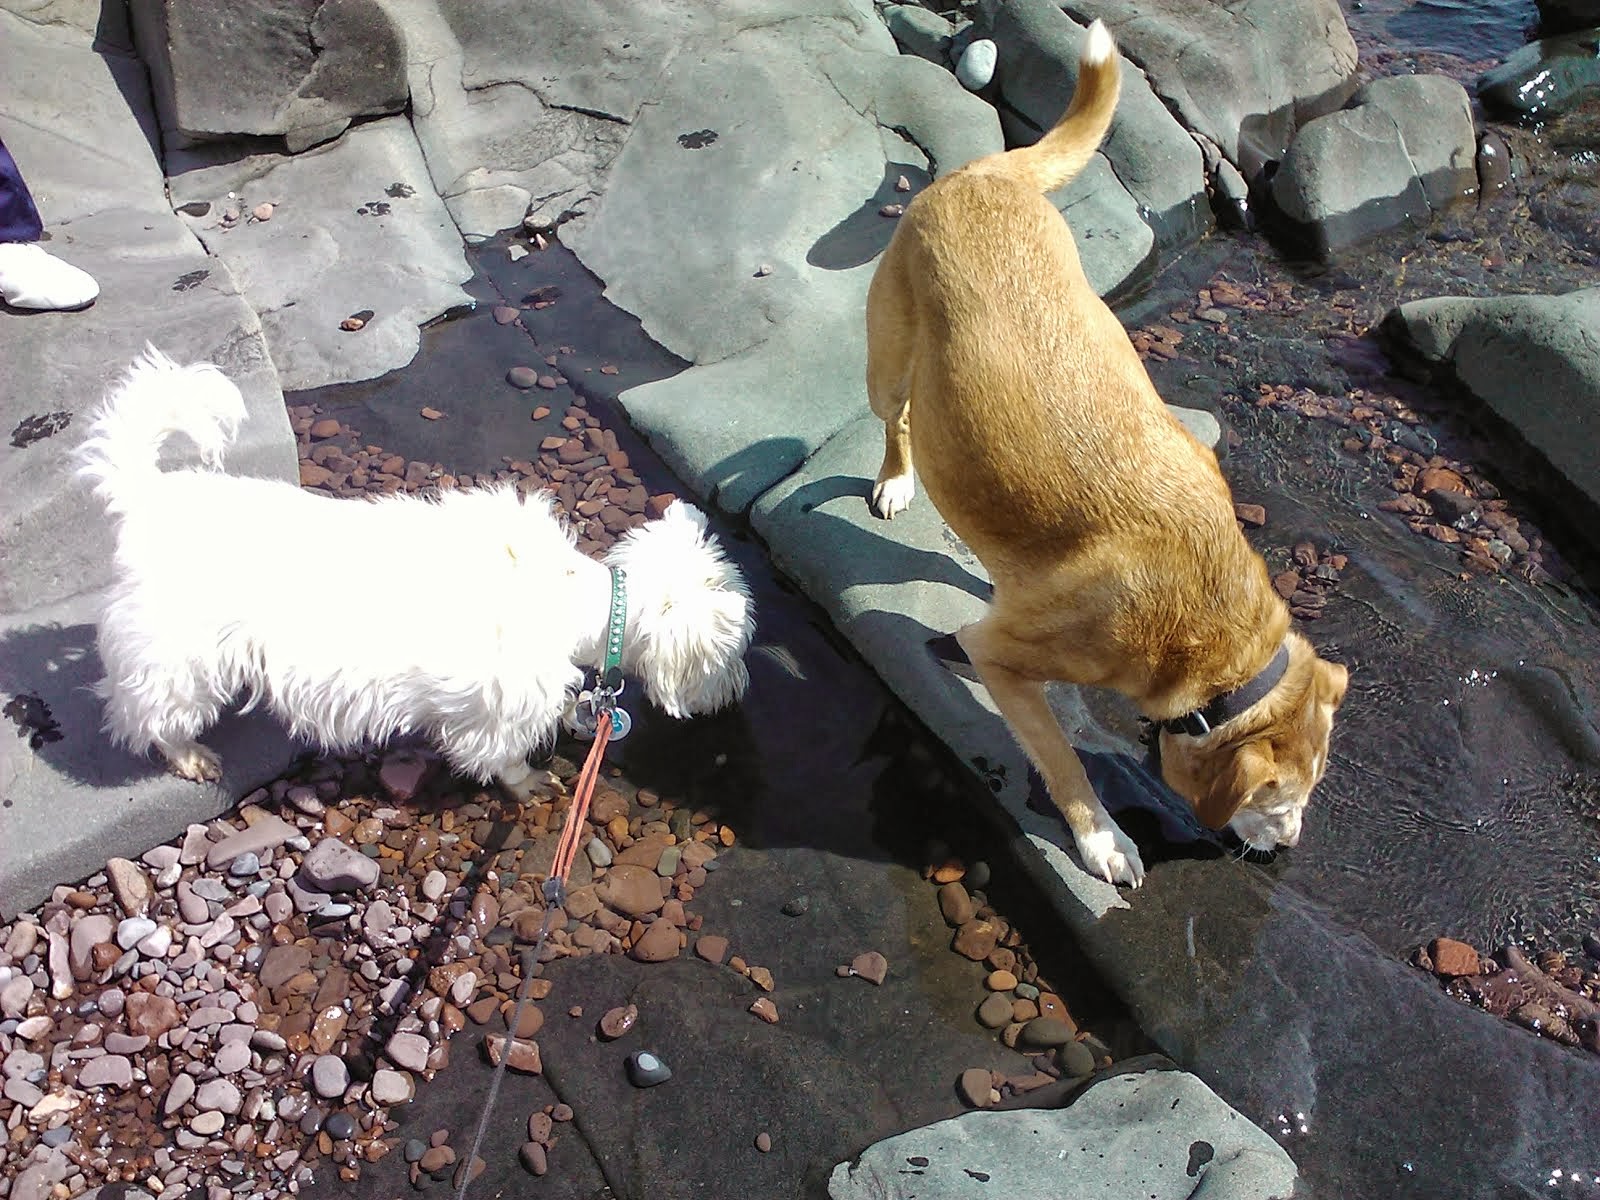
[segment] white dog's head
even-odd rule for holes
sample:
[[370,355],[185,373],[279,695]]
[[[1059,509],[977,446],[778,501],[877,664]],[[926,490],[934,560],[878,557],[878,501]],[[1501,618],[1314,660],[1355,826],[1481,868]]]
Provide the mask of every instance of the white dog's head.
[[605,563],[625,571],[629,598],[629,624],[621,667],[643,681],[649,698],[666,713],[676,718],[714,711],[740,698],[749,684],[744,658],[754,631],[754,614],[747,587],[737,567],[727,561],[716,537],[706,531],[706,517],[689,504],[673,502],[662,517],[625,534],[605,556]]

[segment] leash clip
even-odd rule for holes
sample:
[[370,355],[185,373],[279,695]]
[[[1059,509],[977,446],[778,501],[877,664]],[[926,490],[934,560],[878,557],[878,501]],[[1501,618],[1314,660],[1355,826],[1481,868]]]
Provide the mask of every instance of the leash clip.
[[619,671],[613,669],[597,680],[593,687],[580,692],[567,714],[567,726],[574,735],[587,740],[593,740],[597,732],[599,718],[602,713],[610,713],[612,721],[610,741],[622,740],[631,731],[632,721],[628,713],[617,705],[617,697],[624,691],[625,683]]

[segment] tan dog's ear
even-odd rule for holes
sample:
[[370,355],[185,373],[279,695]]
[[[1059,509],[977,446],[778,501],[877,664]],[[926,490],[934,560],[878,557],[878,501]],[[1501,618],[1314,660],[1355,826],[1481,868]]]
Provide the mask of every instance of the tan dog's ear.
[[1315,665],[1315,678],[1317,699],[1319,703],[1328,704],[1336,711],[1341,704],[1346,694],[1349,676],[1347,668],[1341,664],[1318,659]]
[[1260,788],[1277,783],[1277,769],[1269,742],[1252,742],[1240,747],[1227,765],[1220,770],[1196,806],[1196,815],[1203,825],[1212,830],[1222,829],[1233,816]]

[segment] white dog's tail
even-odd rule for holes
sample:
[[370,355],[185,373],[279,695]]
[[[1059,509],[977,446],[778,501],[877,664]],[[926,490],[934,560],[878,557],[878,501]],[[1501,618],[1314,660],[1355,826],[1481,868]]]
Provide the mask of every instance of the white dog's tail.
[[159,474],[159,455],[168,438],[180,433],[195,444],[205,465],[216,470],[246,414],[243,398],[235,384],[213,365],[201,363],[182,368],[152,346],[148,346],[92,417],[87,438],[77,452],[79,475],[93,482],[96,493],[114,513],[123,510],[130,488]]

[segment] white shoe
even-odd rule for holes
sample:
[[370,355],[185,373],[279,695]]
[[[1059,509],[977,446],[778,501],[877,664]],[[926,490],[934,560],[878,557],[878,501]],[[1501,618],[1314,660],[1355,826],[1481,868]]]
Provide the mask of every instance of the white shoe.
[[85,308],[95,300],[99,291],[98,284],[89,274],[50,254],[33,242],[0,243],[0,298],[13,307],[24,309],[69,311]]

